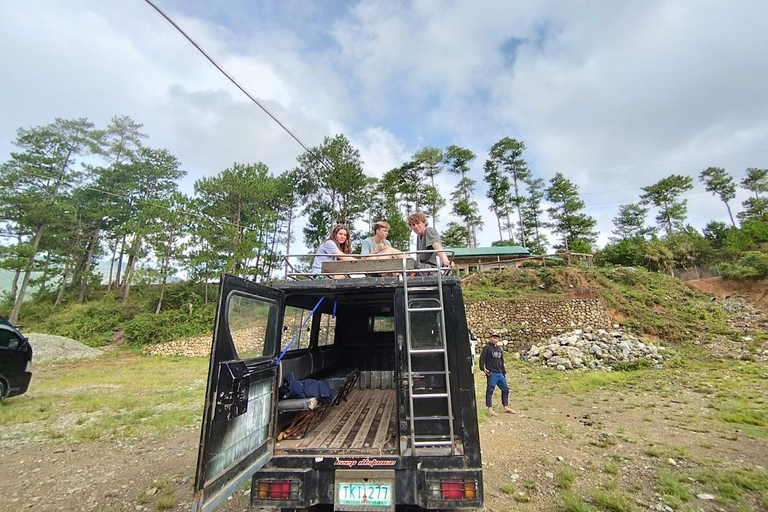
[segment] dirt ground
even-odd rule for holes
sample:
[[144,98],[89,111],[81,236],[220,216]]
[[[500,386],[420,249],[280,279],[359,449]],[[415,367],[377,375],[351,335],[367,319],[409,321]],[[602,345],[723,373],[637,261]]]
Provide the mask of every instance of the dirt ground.
[[[743,508],[734,503],[714,500],[716,489],[693,483],[695,493],[676,509],[659,493],[659,475],[669,470],[693,482],[694,473],[714,468],[720,471],[740,470],[764,472],[768,466],[768,445],[764,428],[720,421],[713,412],[719,392],[708,382],[697,383],[684,374],[672,371],[662,381],[650,375],[634,385],[580,392],[568,390],[568,376],[559,381],[542,379],[536,371],[518,368],[508,374],[513,392],[511,403],[517,414],[490,417],[483,411],[479,413],[484,474],[485,510],[499,512],[510,510],[562,510],[563,475],[571,474],[573,493],[592,497],[596,491],[625,496],[630,505],[615,510],[654,510],[662,512],[768,510],[768,493],[761,504],[758,497]],[[169,436],[71,445],[35,442],[0,445],[0,512],[37,511],[184,511],[190,508],[199,437],[197,428],[184,428]],[[721,297],[741,295],[768,312],[768,289],[759,286],[735,289],[715,278],[688,284],[693,288]],[[249,498],[241,491],[218,509],[223,512],[247,511]],[[484,377],[476,375],[477,404],[482,404],[485,390]],[[764,404],[766,386],[751,398]],[[731,361],[734,368],[756,364],[744,361]],[[768,383],[768,368],[762,368],[764,378]]]
[[[486,510],[561,510],[557,477],[567,467],[574,475],[573,490],[588,495],[593,489],[608,488],[627,495],[636,510],[667,510],[655,490],[657,473],[664,469],[692,471],[703,468],[707,461],[717,461],[717,468],[768,468],[768,443],[744,435],[738,425],[728,426],[711,420],[707,412],[710,396],[681,383],[671,395],[666,388],[653,389],[653,385],[620,391],[605,390],[563,394],[536,380],[536,372],[509,372],[510,383],[513,390],[512,403],[518,414],[492,417],[480,412],[481,443],[484,469]],[[165,494],[176,500],[164,510],[189,510],[199,434],[190,427],[171,436],[137,442],[95,443],[66,446],[35,444],[0,447],[0,511],[160,511],[158,497]],[[231,512],[247,510],[248,498],[241,492],[218,510]],[[735,510],[726,505],[695,498],[691,510]],[[484,379],[478,373],[475,380],[480,401],[484,392]]]
[[759,309],[768,314],[768,284],[765,280],[749,282],[729,281],[722,280],[719,276],[706,279],[687,281],[685,284],[694,290],[716,296],[722,299],[739,297],[749,301]]

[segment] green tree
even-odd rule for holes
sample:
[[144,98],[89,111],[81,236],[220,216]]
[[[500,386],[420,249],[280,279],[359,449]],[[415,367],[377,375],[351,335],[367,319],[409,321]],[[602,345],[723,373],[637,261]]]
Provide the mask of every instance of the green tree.
[[297,157],[302,174],[302,185],[307,191],[307,202],[303,212],[309,216],[310,223],[304,230],[304,242],[309,247],[315,247],[327,237],[333,225],[339,223],[352,225],[366,209],[369,196],[366,192],[370,182],[363,172],[360,154],[342,134],[331,138],[326,136],[324,143]]
[[645,221],[648,209],[636,204],[633,203],[619,206],[619,214],[612,220],[616,229],[611,232],[616,236],[608,238],[613,242],[624,240],[645,239],[654,232],[653,228],[645,227]]
[[723,168],[714,167],[710,167],[700,173],[699,179],[705,186],[706,190],[718,196],[725,204],[732,226],[736,226],[730,207],[729,202],[735,198],[736,194],[736,186],[733,179]]
[[[117,260],[121,268],[126,246],[126,231],[121,227],[130,220],[132,208],[130,201],[130,192],[133,177],[126,164],[133,160],[147,135],[141,131],[142,124],[137,123],[127,116],[114,116],[106,130],[100,133],[98,152],[106,162],[106,167],[98,167],[91,170],[96,176],[96,187],[100,190],[110,191],[112,193],[100,194],[105,202],[104,215],[93,224],[91,246],[97,246],[103,230],[111,237],[109,244],[113,250],[110,262],[110,272],[107,289],[112,289],[114,266]],[[81,286],[80,297],[85,298],[87,278]],[[117,272],[117,286],[120,286],[120,267]],[[90,269],[84,269],[86,276]],[[120,247],[120,255],[116,254]]]
[[759,194],[768,192],[768,169],[748,168],[747,171],[747,176],[742,180],[741,185],[746,189],[755,193],[755,199],[759,199]]
[[[510,193],[511,186],[508,177],[503,175],[500,171],[498,166],[491,160],[486,160],[484,167],[484,179],[488,185],[488,190],[486,195],[491,201],[491,206],[488,208],[496,215],[499,234],[499,239],[504,241],[504,235],[502,229],[502,218],[508,218],[509,213]],[[512,241],[511,225],[508,238]]]
[[154,219],[157,214],[157,203],[168,199],[177,191],[178,185],[177,181],[187,173],[180,169],[180,164],[176,157],[166,150],[141,147],[127,165],[125,170],[133,177],[132,188],[129,193],[130,197],[130,202],[133,206],[132,216],[125,226],[126,233],[130,233],[128,237],[131,241],[128,251],[128,260],[122,281],[123,291],[123,305],[127,303],[130,291],[131,281],[137,261],[146,255],[144,240],[152,231],[155,225]]
[[755,194],[755,198],[749,198],[742,203],[745,210],[736,214],[743,226],[748,221],[768,222],[768,198],[759,195],[768,191],[768,169],[749,168],[747,171],[747,176],[742,180],[741,185]]
[[275,230],[281,206],[280,197],[284,190],[282,181],[270,175],[268,168],[261,162],[253,165],[234,164],[216,176],[203,178],[195,182],[194,186],[201,210],[207,222],[200,223],[201,237],[209,251],[219,255],[217,260],[209,256],[202,259],[212,265],[221,265],[218,270],[249,278],[265,279],[273,268],[272,245],[267,235]]
[[641,188],[645,192],[641,196],[641,204],[652,204],[660,210],[656,218],[658,225],[666,230],[667,236],[671,236],[675,229],[682,229],[687,213],[687,200],[680,199],[680,195],[693,188],[692,178],[679,175],[672,175],[650,186]]
[[692,266],[705,264],[711,253],[711,246],[701,233],[689,225],[669,237],[664,242],[673,255],[673,259],[676,265],[685,269],[691,268]]
[[467,247],[477,247],[476,230],[482,228],[483,222],[479,212],[478,204],[473,199],[473,193],[476,182],[468,177],[469,165],[477,156],[471,151],[452,144],[445,150],[445,160],[450,173],[462,176],[451,196],[454,202],[453,213],[463,219],[467,232]]
[[543,179],[538,178],[527,181],[528,194],[525,198],[522,210],[524,223],[528,240],[528,246],[527,247],[532,254],[545,254],[548,244],[548,240],[542,229],[548,226],[542,219],[544,211],[542,205],[542,201],[546,195],[546,185]]
[[92,124],[85,119],[69,120],[57,119],[47,126],[28,129],[19,129],[14,145],[22,150],[11,154],[11,159],[0,168],[0,202],[6,204],[4,211],[16,216],[8,219],[17,226],[16,233],[21,235],[27,248],[15,250],[16,254],[23,253],[29,255],[23,270],[24,277],[16,295],[9,319],[10,323],[16,323],[36,262],[40,245],[46,230],[55,220],[61,218],[63,201],[73,187],[78,185],[82,173],[75,167],[77,156],[92,152],[95,146],[95,135]]
[[441,235],[441,239],[444,245],[444,246],[454,248],[467,247],[467,240],[469,240],[469,235],[466,227],[454,222],[449,222],[447,227]]
[[597,252],[595,258],[595,264],[600,266],[611,265],[634,267],[640,267],[645,266],[646,262],[645,255],[647,243],[643,238],[629,238],[627,239],[616,239]]
[[550,187],[546,190],[547,200],[555,205],[547,210],[553,221],[552,230],[561,237],[562,244],[556,247],[575,252],[577,247],[581,252],[591,248],[595,241],[598,234],[592,230],[596,224],[595,219],[580,211],[584,209],[585,204],[578,194],[578,186],[566,179],[563,174],[558,173],[550,181]]
[[728,225],[722,222],[714,221],[710,221],[702,231],[704,237],[714,249],[721,249],[725,247],[728,234],[731,229]]
[[749,198],[743,202],[744,210],[741,212],[737,213],[737,217],[741,220],[742,225],[748,221],[753,220],[763,222],[768,222],[768,197],[760,197],[756,198]]
[[435,184],[435,177],[439,175],[442,170],[442,164],[444,160],[444,154],[442,149],[434,147],[428,146],[414,153],[413,160],[424,176],[429,179],[429,185],[425,186],[423,192],[424,210],[432,219],[432,226],[437,227],[437,223],[439,219],[439,211],[446,205],[446,201],[440,193]]
[[523,218],[523,212],[524,198],[521,193],[521,185],[531,179],[531,172],[526,162],[522,157],[522,153],[526,149],[524,143],[508,137],[504,137],[493,145],[490,150],[490,159],[509,179],[510,186],[511,202],[518,214],[519,239],[523,247],[527,247],[527,235]]
[[167,285],[167,279],[178,271],[177,263],[183,259],[183,252],[185,248],[184,238],[188,230],[188,198],[179,192],[173,192],[169,197],[153,202],[154,214],[152,218],[154,225],[147,235],[147,244],[154,254],[154,259],[157,266],[156,272],[160,280],[161,287],[157,304],[155,310],[155,314],[160,314]]

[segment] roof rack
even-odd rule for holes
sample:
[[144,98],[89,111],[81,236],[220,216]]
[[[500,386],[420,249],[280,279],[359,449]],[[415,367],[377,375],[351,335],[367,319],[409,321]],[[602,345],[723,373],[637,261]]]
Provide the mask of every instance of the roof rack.
[[[347,260],[326,261],[322,263],[321,272],[315,273],[300,270],[299,263],[302,259],[314,258],[318,254],[289,254],[283,256],[286,280],[329,279],[375,277],[391,277],[402,278],[412,274],[420,276],[440,272],[444,274],[450,273],[450,267],[439,267],[423,266],[419,268],[415,263],[421,254],[445,253],[452,263],[454,252],[448,248],[441,250],[428,250],[403,252],[393,257],[384,258],[378,255],[365,255],[353,254],[347,255],[355,259]],[[324,254],[320,256],[333,257]]]

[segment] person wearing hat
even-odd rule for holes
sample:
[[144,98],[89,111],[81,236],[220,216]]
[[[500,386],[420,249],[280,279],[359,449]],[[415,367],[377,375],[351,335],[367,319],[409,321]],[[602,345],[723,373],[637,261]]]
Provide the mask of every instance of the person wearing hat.
[[504,364],[503,351],[498,345],[500,337],[498,332],[492,332],[489,342],[484,348],[481,354],[479,363],[481,371],[485,373],[487,379],[486,402],[486,406],[489,414],[493,416],[497,415],[492,406],[492,397],[497,385],[501,391],[501,398],[503,409],[505,413],[515,413],[509,406],[509,388],[505,376],[506,372]]

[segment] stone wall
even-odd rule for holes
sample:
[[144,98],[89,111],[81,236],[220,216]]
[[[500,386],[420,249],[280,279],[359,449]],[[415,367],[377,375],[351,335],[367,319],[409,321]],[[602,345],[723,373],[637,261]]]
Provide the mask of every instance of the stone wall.
[[466,314],[469,327],[480,340],[478,347],[482,349],[492,330],[500,331],[505,350],[515,352],[528,349],[535,344],[577,328],[609,329],[612,324],[606,308],[599,298],[588,299],[546,299],[481,301],[466,304]]

